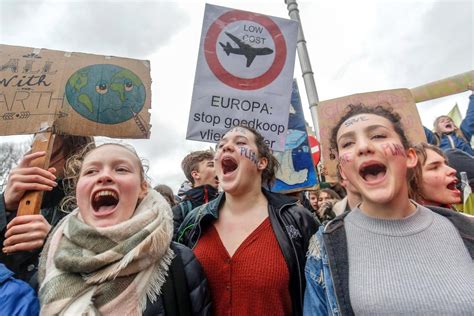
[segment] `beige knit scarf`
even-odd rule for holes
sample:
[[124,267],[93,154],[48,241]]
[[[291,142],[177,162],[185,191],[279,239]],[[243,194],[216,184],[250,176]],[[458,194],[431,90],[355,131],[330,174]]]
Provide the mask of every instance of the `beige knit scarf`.
[[150,189],[147,195],[138,206],[132,218],[119,224],[103,228],[95,228],[84,223],[77,209],[63,219],[48,239],[40,259],[39,272],[41,315],[141,315],[146,306],[147,299],[154,302],[161,293],[161,288],[166,278],[170,264],[174,254],[170,247],[173,229],[172,212],[166,201],[159,193]]

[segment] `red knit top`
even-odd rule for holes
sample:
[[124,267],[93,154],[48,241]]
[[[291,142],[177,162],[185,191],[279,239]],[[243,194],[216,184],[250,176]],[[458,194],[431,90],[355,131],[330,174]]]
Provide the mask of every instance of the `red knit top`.
[[246,238],[231,258],[224,246],[215,227],[211,225],[201,236],[194,250],[196,256],[203,268],[209,283],[213,305],[213,315],[291,315],[291,297],[289,291],[289,271],[275,235],[268,217]]

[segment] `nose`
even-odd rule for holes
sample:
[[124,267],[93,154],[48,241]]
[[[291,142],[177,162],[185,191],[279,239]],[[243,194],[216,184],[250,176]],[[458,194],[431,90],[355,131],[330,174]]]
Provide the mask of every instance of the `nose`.
[[366,155],[374,152],[372,146],[370,139],[365,138],[361,138],[357,140],[356,144],[357,148],[357,152],[359,156],[364,155]]
[[230,152],[234,150],[234,146],[231,142],[227,142],[223,145],[222,150],[224,152]]
[[458,172],[453,168],[448,165],[446,165],[447,169],[447,175],[450,176],[456,176],[456,172]]
[[113,178],[110,171],[108,170],[103,170],[99,175],[99,176],[97,179],[97,183],[102,184],[106,184],[113,183]]

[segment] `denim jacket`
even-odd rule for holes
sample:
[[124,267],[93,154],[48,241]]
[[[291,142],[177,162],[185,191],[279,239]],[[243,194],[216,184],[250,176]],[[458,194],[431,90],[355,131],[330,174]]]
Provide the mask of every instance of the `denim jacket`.
[[[344,217],[350,212],[345,212],[331,221],[324,227],[321,226],[315,235],[311,238],[308,250],[308,255],[305,268],[306,286],[304,298],[304,315],[354,315],[350,301],[349,290],[349,275],[348,256],[346,235],[344,227]],[[433,211],[449,219],[459,232],[462,239],[472,258],[474,258],[474,220],[462,214],[446,209],[438,207],[426,206]]]

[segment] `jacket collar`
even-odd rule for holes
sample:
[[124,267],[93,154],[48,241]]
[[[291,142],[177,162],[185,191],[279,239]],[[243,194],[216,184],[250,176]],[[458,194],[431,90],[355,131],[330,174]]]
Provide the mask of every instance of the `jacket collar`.
[[217,189],[216,189],[210,185],[203,185],[191,189],[186,192],[185,195],[185,200],[191,200],[189,201],[194,202],[197,204],[201,204],[206,203],[216,197],[218,193]]
[[[283,206],[288,205],[292,205],[297,203],[297,198],[291,197],[281,194],[272,192],[262,187],[262,192],[265,196],[269,204],[279,211]],[[213,200],[208,203],[204,211],[204,215],[211,214],[216,220],[218,217],[218,212],[220,208],[223,204],[225,200],[225,192],[220,192],[216,199]]]

